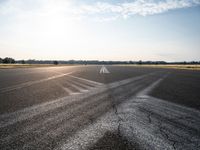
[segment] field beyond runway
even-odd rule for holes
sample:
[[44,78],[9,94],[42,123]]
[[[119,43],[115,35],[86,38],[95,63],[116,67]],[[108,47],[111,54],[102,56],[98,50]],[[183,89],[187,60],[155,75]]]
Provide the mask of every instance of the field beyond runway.
[[0,149],[4,150],[9,149],[57,149],[75,150],[79,149],[88,150],[106,150],[147,149],[151,150],[158,149],[200,149],[200,79],[200,71],[190,70],[180,70],[168,68],[129,66],[89,66],[69,66],[53,67],[31,68],[5,69],[0,69]]

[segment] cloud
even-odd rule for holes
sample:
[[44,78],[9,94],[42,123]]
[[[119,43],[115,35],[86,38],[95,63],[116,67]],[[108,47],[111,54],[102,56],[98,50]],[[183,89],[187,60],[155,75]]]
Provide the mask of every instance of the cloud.
[[102,15],[103,14],[110,14],[122,16],[125,18],[126,18],[133,15],[139,15],[144,16],[162,13],[167,11],[177,9],[191,7],[195,6],[200,5],[200,0],[167,0],[163,1],[149,0],[136,0],[132,2],[128,2],[113,4],[105,2],[97,2],[93,4],[87,5],[89,4],[80,6],[79,11],[80,12],[83,14],[91,15],[92,14]]
[[83,0],[81,3],[70,0],[64,1],[66,0],[17,0],[19,1],[13,0],[7,0],[7,1],[0,3],[0,15],[2,14],[4,15],[9,13],[22,14],[30,13],[41,14],[47,13],[49,10],[52,11],[61,13],[64,15],[76,17],[86,17],[91,18],[95,20],[104,21],[115,20],[119,18],[123,18],[125,19],[134,15],[138,15],[145,16],[157,14],[172,10],[191,7],[200,5],[200,0],[159,0],[161,1],[155,0],[135,0],[131,2],[112,3],[106,2],[97,1],[94,3],[86,3],[85,4]]

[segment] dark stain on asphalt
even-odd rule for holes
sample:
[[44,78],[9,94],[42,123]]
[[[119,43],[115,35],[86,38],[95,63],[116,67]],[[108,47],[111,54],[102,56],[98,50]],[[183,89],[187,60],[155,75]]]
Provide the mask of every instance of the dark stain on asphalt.
[[92,146],[89,148],[87,149],[90,150],[136,150],[136,147],[130,142],[125,138],[119,135],[118,132],[108,132],[110,131],[106,132],[104,136],[100,139]]

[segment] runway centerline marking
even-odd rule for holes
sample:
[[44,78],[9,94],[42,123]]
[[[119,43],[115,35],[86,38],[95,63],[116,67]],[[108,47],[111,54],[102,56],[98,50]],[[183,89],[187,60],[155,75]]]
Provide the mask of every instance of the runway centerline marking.
[[105,74],[110,73],[107,68],[103,65],[101,68],[99,73],[101,74]]

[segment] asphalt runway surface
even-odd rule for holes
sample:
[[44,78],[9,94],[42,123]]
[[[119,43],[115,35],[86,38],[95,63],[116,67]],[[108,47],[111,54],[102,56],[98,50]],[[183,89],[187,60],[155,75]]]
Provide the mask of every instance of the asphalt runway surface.
[[123,66],[86,66],[45,67],[41,68],[13,69],[4,69],[0,70],[0,149],[4,150],[17,149],[21,150],[30,149],[83,150],[130,150],[134,149],[138,150],[143,149],[153,150],[174,149],[183,149],[192,150],[200,149],[200,72],[196,71],[167,69],[163,69],[143,67]]

